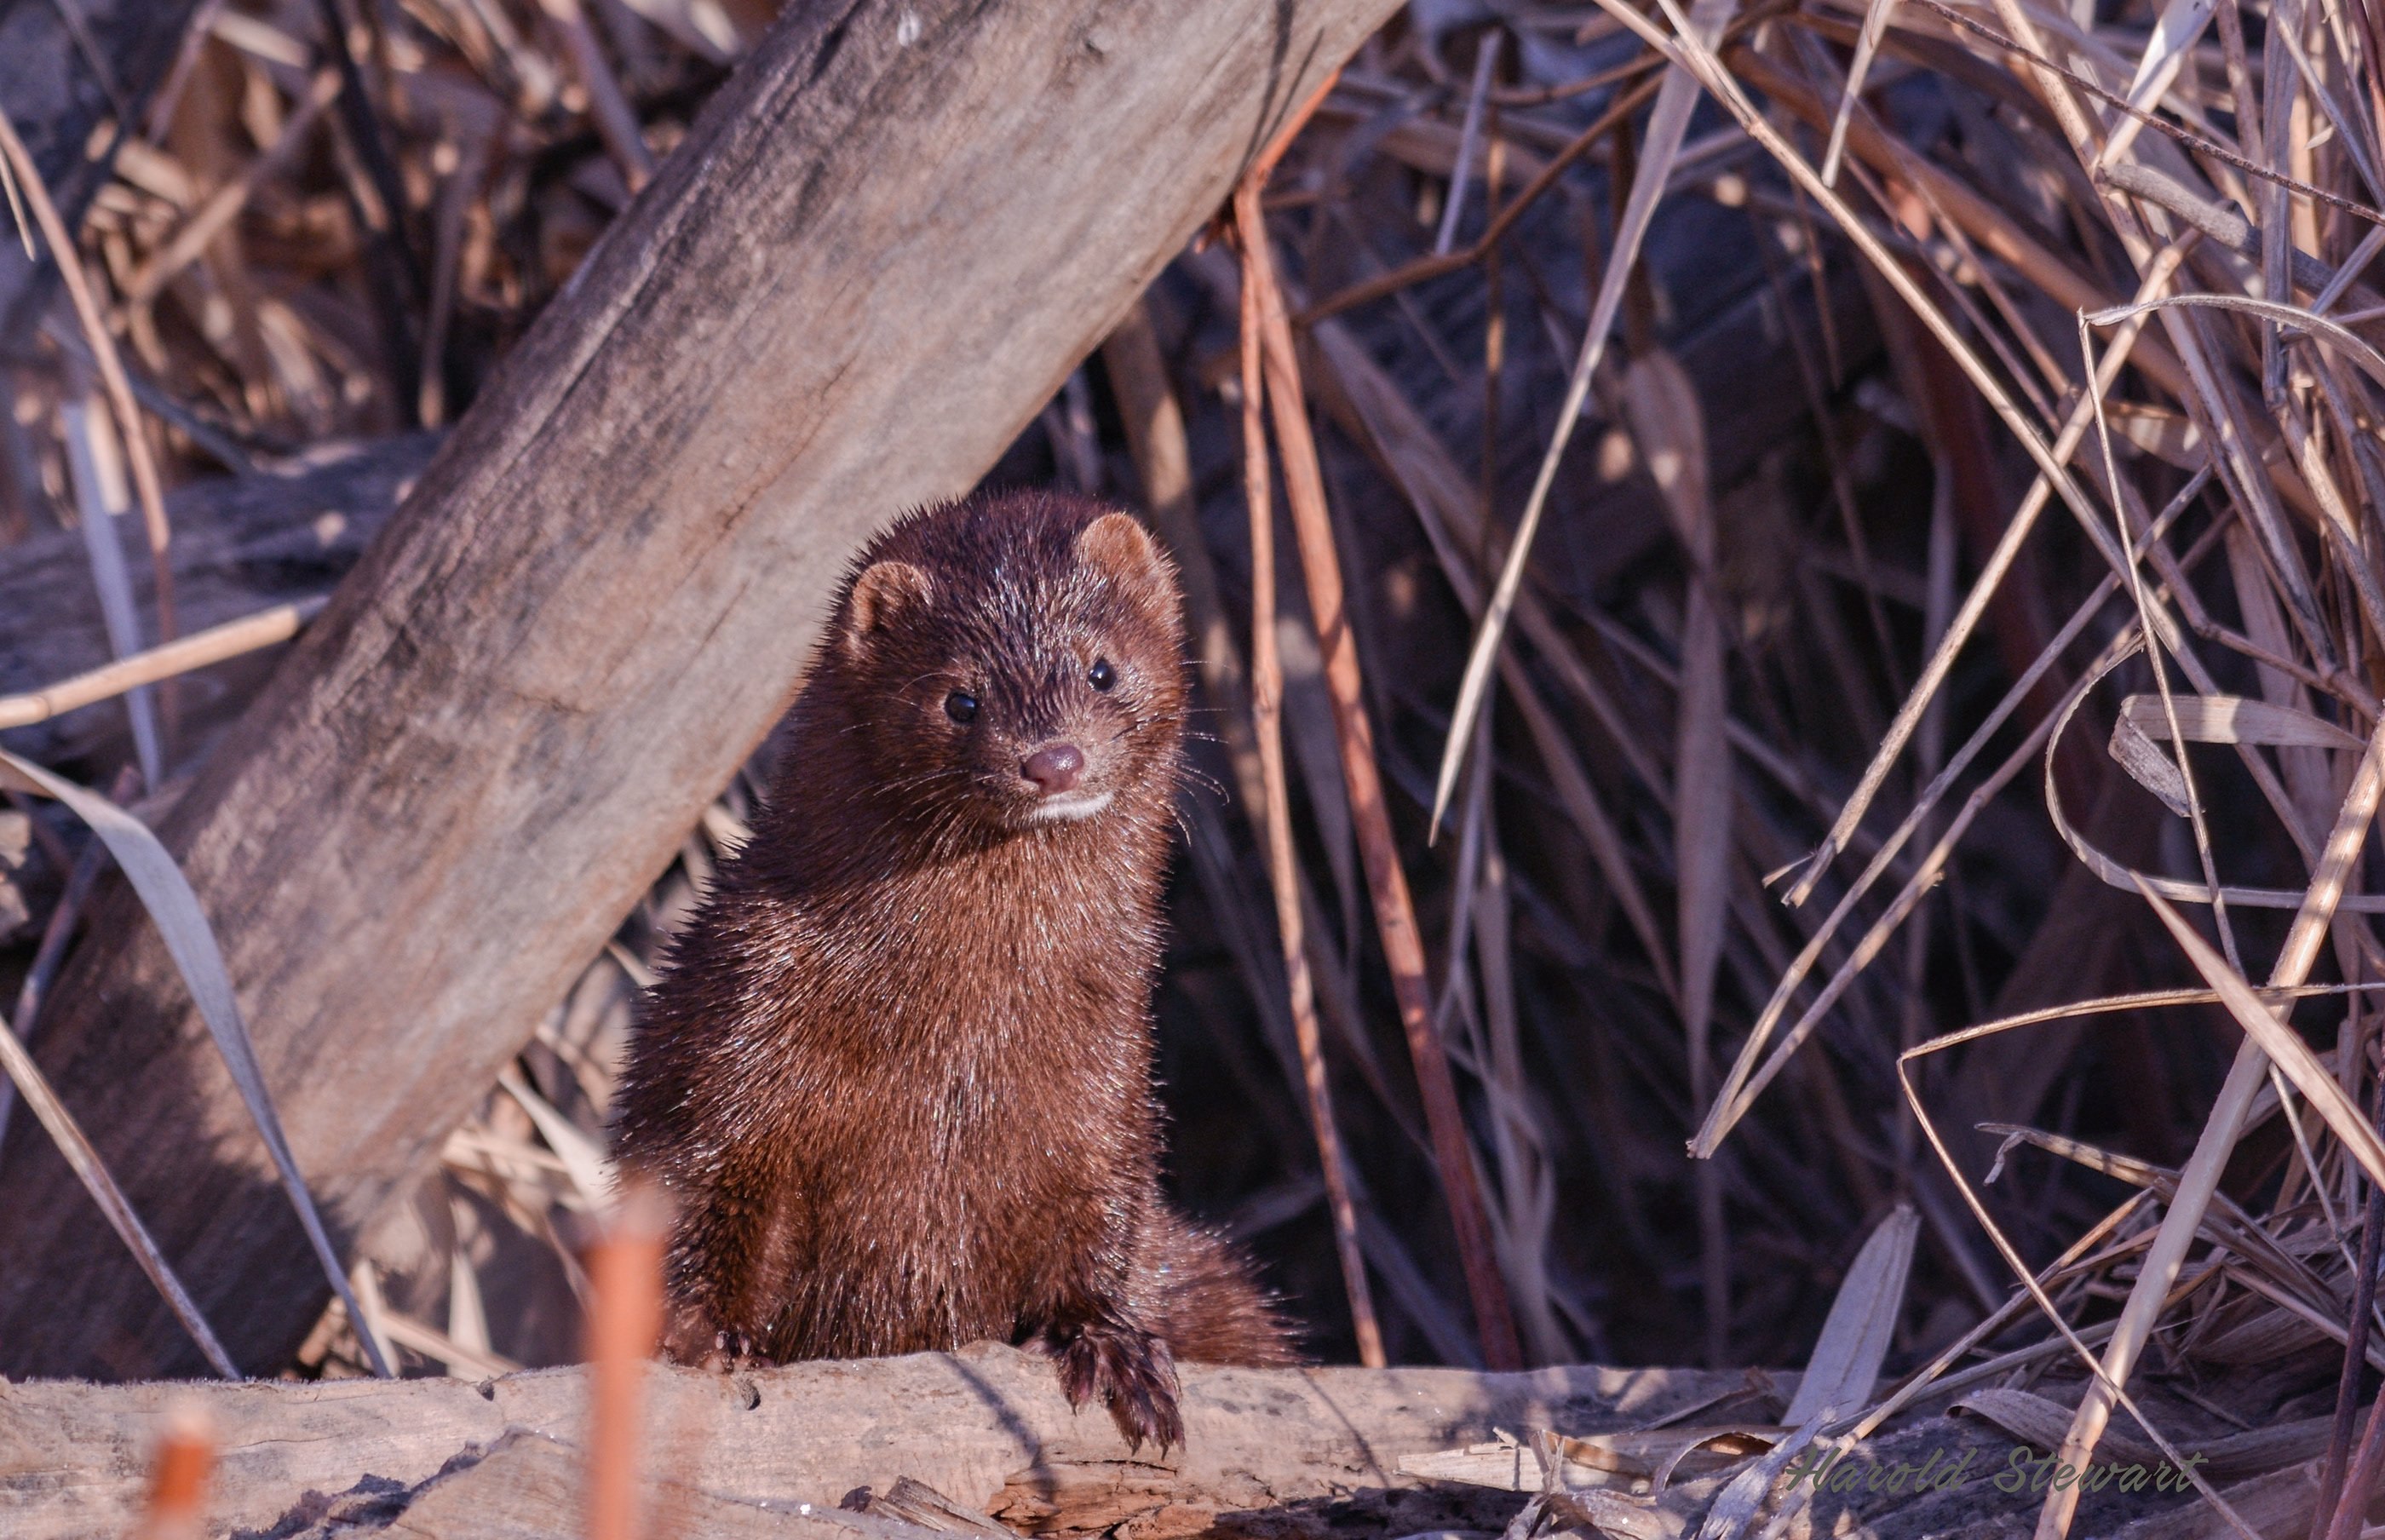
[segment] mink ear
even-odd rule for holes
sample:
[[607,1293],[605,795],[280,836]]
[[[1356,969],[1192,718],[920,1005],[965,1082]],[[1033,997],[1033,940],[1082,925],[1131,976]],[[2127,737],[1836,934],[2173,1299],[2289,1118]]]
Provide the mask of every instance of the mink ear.
[[1130,514],[1113,511],[1091,522],[1077,535],[1076,547],[1080,561],[1118,581],[1152,592],[1152,596],[1173,599],[1173,567],[1143,525]]
[[843,641],[848,650],[857,652],[873,633],[890,625],[904,609],[927,603],[932,590],[928,576],[921,569],[901,560],[886,559],[872,564],[855,578],[849,598]]

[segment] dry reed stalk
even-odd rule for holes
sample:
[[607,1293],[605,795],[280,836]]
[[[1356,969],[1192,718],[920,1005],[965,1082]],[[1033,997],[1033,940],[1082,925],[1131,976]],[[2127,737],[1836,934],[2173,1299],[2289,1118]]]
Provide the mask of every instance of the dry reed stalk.
[[644,142],[635,113],[622,94],[621,87],[589,23],[580,0],[539,0],[540,7],[562,36],[574,74],[591,99],[593,115],[608,151],[618,164],[628,189],[634,194],[655,177],[656,160]]
[[207,1531],[207,1493],[215,1459],[215,1439],[210,1421],[194,1404],[170,1409],[164,1421],[154,1457],[150,1496],[135,1540],[196,1540]]
[[[1620,216],[1556,422],[1480,622],[1452,714],[1429,824],[1436,831],[1452,795],[1517,595],[1561,461],[1574,432],[1645,236],[1680,147],[1699,90],[1690,71],[1677,64],[1663,77],[1627,203]],[[1682,26],[1698,28],[1717,41],[1736,6],[1735,0],[1696,0],[1693,18]]]
[[1376,764],[1373,731],[1362,699],[1363,688],[1317,460],[1305,413],[1305,397],[1255,188],[1237,198],[1238,226],[1246,256],[1245,287],[1255,288],[1267,382],[1312,614],[1316,617],[1340,742],[1342,765],[1381,940],[1420,1092],[1487,1367],[1496,1370],[1521,1366],[1520,1349],[1444,1047],[1433,1032],[1425,957]]
[[164,506],[162,486],[139,411],[112,336],[92,293],[73,239],[63,223],[39,171],[5,111],[0,111],[0,157],[9,166],[15,189],[31,209],[74,308],[122,438],[152,558],[159,641],[172,641],[176,635],[172,577],[168,551],[172,534]]
[[[1250,697],[1263,800],[1250,805],[1256,812],[1266,847],[1292,1021],[1337,1248],[1362,1363],[1380,1368],[1386,1360],[1365,1269],[1324,1058],[1304,924],[1281,733],[1282,671],[1279,653],[1270,469],[1266,438],[1260,292],[1245,252],[1241,319],[1244,495],[1249,509],[1252,600]],[[1257,207],[1264,174],[1246,179],[1234,198],[1238,231],[1265,238],[1263,216]]]
[[328,601],[312,599],[277,607],[121,657],[109,664],[28,694],[0,696],[0,729],[25,726],[155,683],[290,640]]
[[587,1266],[594,1297],[588,1322],[587,1358],[592,1366],[584,1531],[587,1540],[632,1540],[644,1531],[647,1485],[652,1474],[645,1469],[644,1383],[647,1367],[659,1344],[663,1312],[663,1256],[671,1217],[668,1201],[658,1189],[635,1184],[624,1191],[602,1238],[590,1250]]

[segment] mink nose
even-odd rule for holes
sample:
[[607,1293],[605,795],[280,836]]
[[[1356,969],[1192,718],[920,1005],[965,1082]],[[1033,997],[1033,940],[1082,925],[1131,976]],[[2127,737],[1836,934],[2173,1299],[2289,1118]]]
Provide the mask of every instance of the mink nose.
[[1040,795],[1048,795],[1070,791],[1078,785],[1084,767],[1084,756],[1073,744],[1063,742],[1043,746],[1023,760],[1020,769],[1023,777],[1036,785]]

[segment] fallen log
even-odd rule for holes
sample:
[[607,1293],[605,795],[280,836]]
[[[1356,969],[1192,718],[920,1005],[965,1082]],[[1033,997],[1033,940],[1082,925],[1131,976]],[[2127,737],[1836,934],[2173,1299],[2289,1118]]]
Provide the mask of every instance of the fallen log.
[[[1543,1515],[1545,1533],[1686,1540],[1727,1503],[1749,1511],[1763,1485],[1741,1481],[1777,1438],[1797,1376],[1749,1371],[1566,1367],[1504,1375],[1436,1369],[1184,1370],[1185,1446],[1130,1451],[1105,1412],[1068,1408],[1048,1358],[981,1344],[955,1354],[803,1364],[728,1375],[656,1366],[650,1371],[642,1469],[654,1502],[648,1533],[764,1540],[984,1540],[993,1533],[1169,1540],[1198,1534],[1254,1540],[1499,1533],[1547,1484],[1542,1452],[1562,1458],[1562,1479]],[[586,1371],[567,1368],[493,1379],[118,1385],[0,1382],[0,1533],[26,1540],[130,1533],[161,1430],[202,1421],[219,1448],[207,1533],[314,1540],[577,1540],[585,1485]],[[2045,1383],[2061,1400],[2007,1389],[1929,1398],[1840,1458],[1810,1445],[1803,1466],[1773,1461],[1767,1511],[1802,1508],[1787,1533],[1908,1540],[1998,1540],[2029,1527],[2052,1465],[2044,1451],[2080,1383]],[[2260,1535],[2301,1535],[2307,1528],[2331,1420],[2320,1417],[2243,1431],[2149,1385],[2146,1407]],[[2116,1439],[2071,1531],[2079,1538],[2236,1534],[2141,1437]]]
[[[926,0],[792,6],[504,366],[391,525],[175,808],[163,831],[213,919],[299,1162],[344,1242],[404,1193],[788,702],[830,585],[865,534],[906,506],[967,489],[1225,194],[1242,162],[1395,6],[1394,0],[1124,0],[1094,9]],[[256,1371],[284,1363],[319,1310],[326,1289],[162,945],[120,891],[56,987],[41,1057],[240,1364]],[[16,1373],[150,1374],[194,1370],[198,1360],[49,1152],[19,1125],[0,1159],[0,1367]]]
[[[1105,1412],[1069,1409],[1047,1358],[982,1345],[956,1354],[795,1365],[730,1376],[656,1366],[648,1388],[649,1469],[668,1503],[835,1507],[857,1486],[883,1492],[905,1476],[1015,1529],[1067,1535],[1126,1528],[1138,1540],[1165,1540],[1214,1528],[1223,1516],[1321,1502],[1358,1503],[1391,1534],[1500,1524],[1522,1499],[1480,1487],[1420,1487],[1400,1463],[1510,1430],[1592,1434],[1690,1412],[1749,1386],[1741,1371],[1565,1368],[1496,1376],[1441,1369],[1255,1371],[1193,1368],[1184,1371],[1185,1446],[1130,1453]],[[127,1533],[141,1509],[151,1449],[169,1415],[195,1407],[216,1430],[213,1532],[310,1533],[334,1525],[386,1526],[455,1462],[445,1496],[398,1532],[415,1535],[577,1534],[577,1511],[548,1502],[551,1528],[520,1529],[496,1516],[519,1510],[519,1485],[551,1496],[567,1467],[534,1451],[515,1456],[475,1487],[461,1479],[465,1464],[515,1433],[575,1446],[584,1435],[583,1370],[522,1373],[476,1384],[455,1380],[169,1385],[0,1384],[0,1531],[19,1540]],[[725,1534],[821,1534],[752,1521]]]

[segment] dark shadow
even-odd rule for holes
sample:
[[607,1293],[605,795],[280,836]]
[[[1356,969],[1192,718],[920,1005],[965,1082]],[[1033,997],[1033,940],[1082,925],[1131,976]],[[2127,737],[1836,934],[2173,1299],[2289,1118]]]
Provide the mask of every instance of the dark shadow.
[[1295,12],[1294,0],[1275,0],[1266,87],[1262,94],[1260,113],[1239,161],[1246,167],[1274,137],[1301,103],[1286,90],[1305,77],[1322,45],[1322,34],[1312,36],[1295,66],[1286,69],[1293,44],[1292,33]]
[[[52,990],[53,1012],[33,1047],[34,1056],[236,1366],[249,1375],[272,1375],[287,1366],[331,1296],[331,1287],[244,1109],[211,1133],[209,1109],[240,1108],[219,1057],[138,899],[120,877],[110,877],[96,898],[88,935],[139,933],[129,947],[80,946]],[[0,1373],[14,1378],[153,1379],[210,1377],[211,1368],[28,1108],[18,1108],[0,1151]],[[351,1256],[357,1239],[349,1219],[326,1202],[320,1213],[335,1250]]]
[[1033,1496],[1049,1501],[1056,1492],[1056,1475],[1046,1462],[1043,1444],[1003,1395],[957,1355],[947,1353],[936,1355],[993,1415],[1004,1432],[1010,1435],[1029,1459],[1024,1473]]

